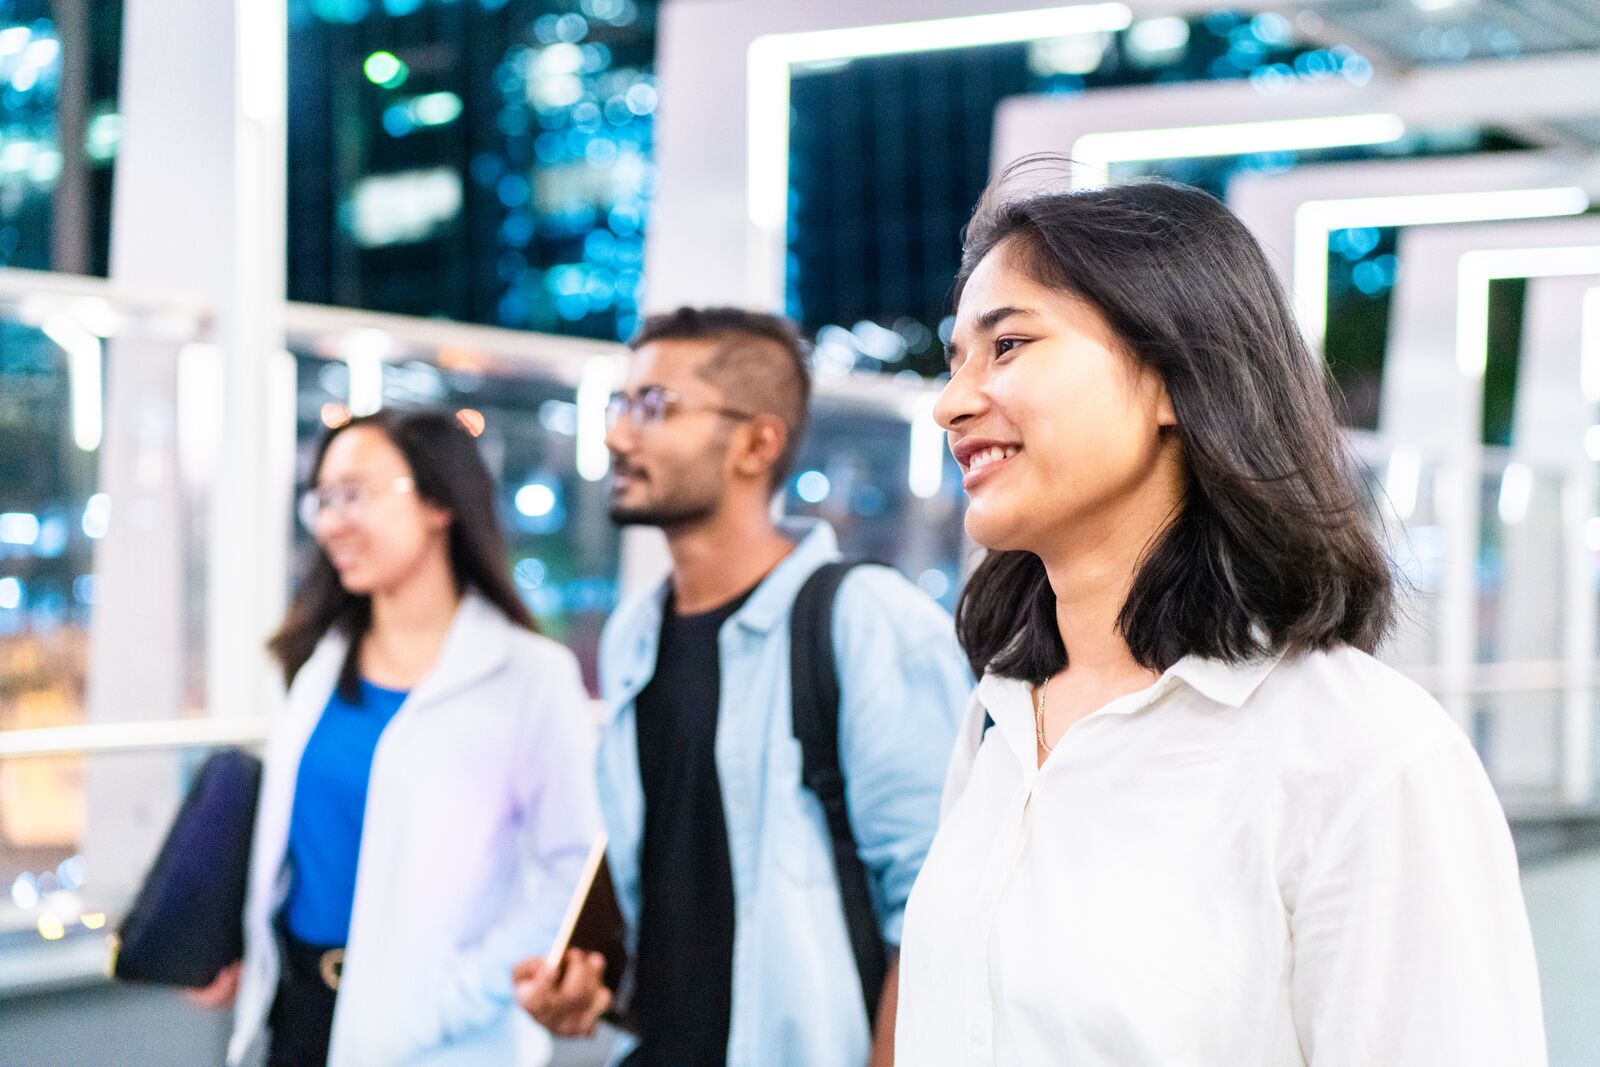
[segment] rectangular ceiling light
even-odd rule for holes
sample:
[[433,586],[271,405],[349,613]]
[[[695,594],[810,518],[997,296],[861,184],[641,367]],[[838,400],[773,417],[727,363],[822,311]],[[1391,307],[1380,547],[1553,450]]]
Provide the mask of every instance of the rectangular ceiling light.
[[1462,254],[1458,264],[1456,351],[1459,371],[1469,377],[1482,378],[1486,368],[1488,343],[1489,290],[1491,281],[1513,278],[1569,277],[1600,274],[1600,245],[1482,250]]
[[787,222],[789,134],[789,97],[791,70],[795,64],[836,62],[859,58],[1022,42],[1123,30],[1132,23],[1132,11],[1125,3],[1092,3],[1058,7],[762,36],[752,42],[747,55],[748,137],[747,199],[750,218],[760,229],[782,233]]
[[1074,187],[1087,188],[1107,184],[1111,167],[1118,164],[1192,158],[1223,157],[1262,152],[1292,151],[1391,143],[1406,134],[1405,122],[1395,114],[1380,113],[1092,133],[1079,137],[1072,148]]
[[1315,200],[1304,202],[1295,215],[1292,281],[1294,303],[1307,339],[1314,347],[1320,347],[1326,335],[1329,235],[1338,230],[1497,221],[1579,215],[1588,209],[1591,199],[1585,190],[1576,186],[1437,194],[1422,194]]

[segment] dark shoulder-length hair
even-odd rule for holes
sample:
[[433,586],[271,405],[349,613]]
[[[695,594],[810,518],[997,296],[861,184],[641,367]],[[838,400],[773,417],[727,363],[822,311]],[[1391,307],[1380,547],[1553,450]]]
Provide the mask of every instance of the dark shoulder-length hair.
[[[1104,316],[1131,357],[1160,375],[1174,408],[1188,486],[1180,510],[1144,553],[1116,624],[1136,662],[1156,671],[1192,654],[1238,664],[1276,652],[1292,653],[1350,645],[1370,652],[1387,630],[1393,608],[1392,570],[1373,530],[1336,425],[1323,368],[1304,343],[1287,301],[1258,243],[1236,217],[1214,197],[1191,187],[1152,180],[1076,192],[1036,178],[1059,162],[1035,158],[1014,166],[986,191],[966,231],[955,301],[980,261],[1003,244],[1013,263],[1036,281],[1085,301]],[[1040,558],[1026,551],[989,552],[969,579],[957,604],[957,631],[973,669],[1038,683],[1067,665],[1052,590]],[[1030,191],[1011,191],[1020,178]]]
[[[341,434],[360,427],[379,431],[403,453],[418,497],[449,513],[448,552],[457,592],[477,591],[513,623],[537,632],[537,625],[508,576],[506,541],[496,512],[493,479],[471,434],[448,412],[430,409],[384,409],[374,414],[356,417],[329,431],[319,443],[309,480],[315,485],[330,444]],[[336,629],[351,640],[339,678],[338,691],[343,698],[359,703],[359,647],[371,623],[371,598],[346,592],[326,552],[313,541],[308,575],[297,589],[281,627],[268,643],[269,650],[281,665],[286,683],[291,682],[326,633]]]

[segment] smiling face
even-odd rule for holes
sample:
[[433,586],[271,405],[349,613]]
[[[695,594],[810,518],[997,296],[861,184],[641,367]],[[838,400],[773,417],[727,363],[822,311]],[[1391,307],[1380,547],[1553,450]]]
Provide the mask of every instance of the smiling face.
[[[1118,536],[1150,524],[1134,516],[1169,516],[1181,498],[1182,474],[1176,435],[1163,431],[1177,422],[1160,376],[1128,354],[1101,313],[1074,295],[1035,281],[1019,267],[1013,241],[1005,241],[980,261],[962,290],[950,347],[952,376],[937,405],[935,416],[947,432],[970,499],[965,528],[976,542],[992,550],[1025,550],[1047,555],[1070,543]],[[1137,529],[1141,540],[1154,531]]]
[[419,571],[432,554],[447,555],[450,513],[421,499],[409,483],[413,473],[402,452],[380,429],[359,426],[342,431],[329,444],[315,475],[318,490],[340,490],[351,502],[326,509],[316,518],[312,533],[337,572],[341,585],[352,594],[368,596],[394,590]]

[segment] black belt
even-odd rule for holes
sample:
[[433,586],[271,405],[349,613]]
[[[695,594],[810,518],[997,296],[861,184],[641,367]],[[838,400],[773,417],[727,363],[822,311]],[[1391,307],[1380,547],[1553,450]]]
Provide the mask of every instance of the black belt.
[[285,931],[280,931],[285,975],[293,982],[319,982],[330,991],[336,991],[340,982],[345,951],[344,946],[331,946],[315,945],[302,941]]

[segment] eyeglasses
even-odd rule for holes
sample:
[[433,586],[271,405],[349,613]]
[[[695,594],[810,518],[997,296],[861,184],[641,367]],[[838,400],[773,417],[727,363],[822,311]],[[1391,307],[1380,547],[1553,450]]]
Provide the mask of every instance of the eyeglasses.
[[615,427],[624,417],[630,418],[636,427],[643,429],[660,425],[672,410],[701,411],[740,421],[756,418],[755,414],[719,406],[690,402],[671,390],[659,385],[650,385],[633,395],[620,392],[613,394],[606,407],[606,424],[608,429]]
[[321,519],[332,512],[351,520],[359,519],[373,498],[386,494],[404,494],[416,491],[411,477],[399,477],[386,486],[373,488],[358,482],[346,482],[309,490],[299,500],[298,517],[305,526],[314,532]]

